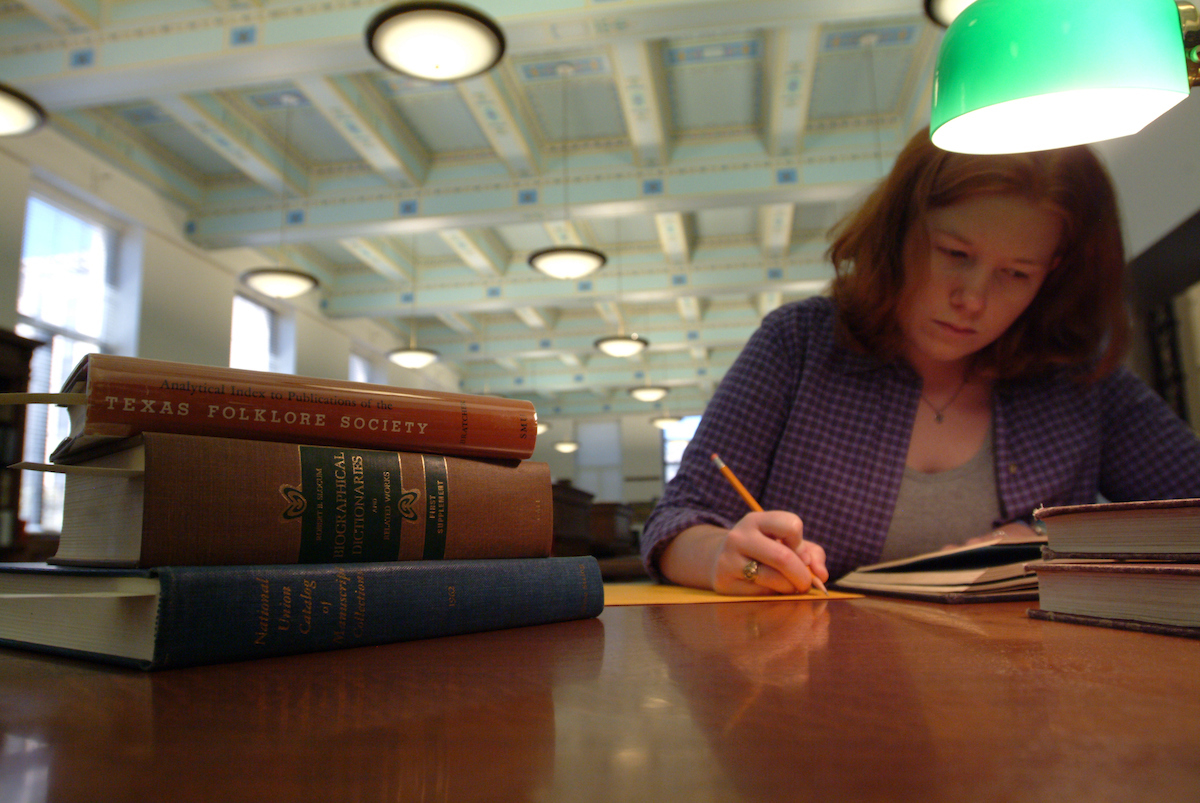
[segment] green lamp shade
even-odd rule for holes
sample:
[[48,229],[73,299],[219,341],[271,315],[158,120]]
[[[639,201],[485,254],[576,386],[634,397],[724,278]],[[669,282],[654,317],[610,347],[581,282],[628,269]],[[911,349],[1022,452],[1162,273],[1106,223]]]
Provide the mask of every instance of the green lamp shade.
[[1016,153],[1099,141],[1133,134],[1188,96],[1189,88],[1180,17],[1173,0],[975,0],[950,24],[943,38],[934,73],[930,131],[934,144],[945,150],[972,153]]

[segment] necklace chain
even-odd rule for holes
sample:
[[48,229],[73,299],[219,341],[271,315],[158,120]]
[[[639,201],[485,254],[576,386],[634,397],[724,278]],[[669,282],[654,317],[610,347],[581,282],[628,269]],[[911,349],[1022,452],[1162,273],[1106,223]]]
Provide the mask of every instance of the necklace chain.
[[963,380],[946,403],[940,409],[936,406],[922,393],[920,398],[934,411],[934,419],[937,424],[943,423],[945,413],[953,404],[964,388],[966,383],[966,377],[964,376]]

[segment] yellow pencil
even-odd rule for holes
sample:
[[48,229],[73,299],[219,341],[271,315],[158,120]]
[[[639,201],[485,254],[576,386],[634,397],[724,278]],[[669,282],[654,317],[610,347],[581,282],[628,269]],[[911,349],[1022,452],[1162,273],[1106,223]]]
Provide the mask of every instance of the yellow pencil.
[[[716,453],[712,453],[711,459],[721,473],[745,501],[752,510],[758,512],[763,512],[763,508]],[[828,592],[821,580],[810,570],[812,577],[812,584],[828,596]]]

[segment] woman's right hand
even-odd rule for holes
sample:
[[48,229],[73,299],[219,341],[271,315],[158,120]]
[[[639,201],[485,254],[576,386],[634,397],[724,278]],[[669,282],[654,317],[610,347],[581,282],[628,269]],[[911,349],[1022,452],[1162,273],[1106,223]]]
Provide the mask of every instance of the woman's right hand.
[[[814,575],[824,581],[828,579],[823,547],[803,539],[802,520],[792,512],[774,510],[748,513],[729,530],[710,525],[700,525],[681,532],[664,551],[659,565],[666,577],[679,584],[712,589],[722,594],[741,595],[791,594],[808,592]],[[747,570],[757,564],[756,572]]]

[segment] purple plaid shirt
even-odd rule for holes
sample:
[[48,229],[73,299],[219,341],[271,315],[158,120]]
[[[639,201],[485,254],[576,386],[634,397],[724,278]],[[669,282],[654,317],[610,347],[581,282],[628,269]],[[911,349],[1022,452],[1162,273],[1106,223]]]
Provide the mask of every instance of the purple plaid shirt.
[[[897,497],[920,395],[920,378],[907,364],[883,361],[838,347],[834,336],[835,307],[829,298],[815,298],[783,306],[766,317],[713,395],[677,473],[646,523],[640,544],[649,571],[659,580],[658,557],[672,536],[701,522],[730,528],[748,509],[711,463],[710,455],[717,452],[765,509],[792,510],[804,519],[804,536],[825,548],[831,578],[879,559]],[[1063,376],[1005,384],[996,388],[994,407],[996,478],[1003,522],[1028,518],[1037,506],[1095,502],[1099,493],[1109,500],[1200,497],[1200,440],[1155,393],[1128,371],[1121,369],[1092,386],[1080,386]]]

